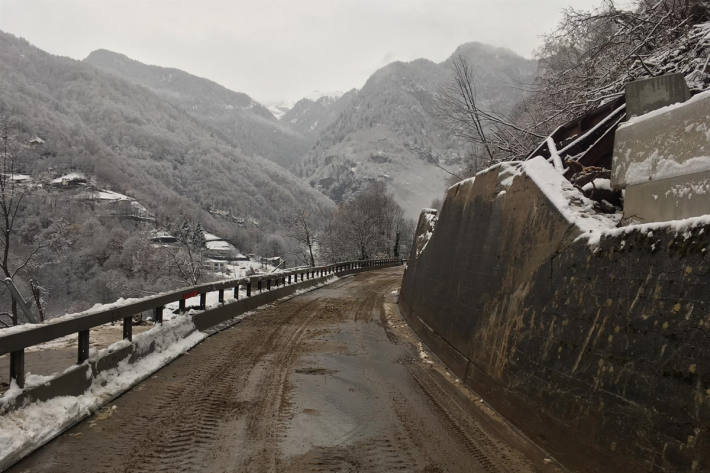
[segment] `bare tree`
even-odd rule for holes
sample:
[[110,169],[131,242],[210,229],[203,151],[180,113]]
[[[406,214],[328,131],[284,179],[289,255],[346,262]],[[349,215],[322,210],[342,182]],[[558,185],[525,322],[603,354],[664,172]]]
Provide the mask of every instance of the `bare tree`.
[[29,281],[30,290],[39,316],[40,321],[45,321],[45,313],[44,309],[46,304],[46,299],[47,289],[40,285],[39,281],[32,276]]
[[306,248],[308,255],[308,259],[310,267],[315,267],[315,261],[313,248],[315,243],[314,223],[311,217],[311,212],[302,206],[296,210],[288,223],[289,230],[288,235]]
[[392,255],[399,251],[398,238],[402,237],[406,222],[401,208],[387,191],[385,185],[381,183],[374,183],[366,189],[357,194],[353,199],[342,204],[337,208],[323,233],[322,243],[324,255],[332,260],[356,258],[367,259],[382,255]]
[[[28,188],[18,183],[17,174],[17,156],[9,134],[9,125],[7,117],[2,116],[0,120],[0,230],[2,236],[2,257],[0,261],[0,267],[5,277],[13,281],[19,272],[24,271],[43,246],[38,244],[17,261],[14,241],[19,213]],[[18,303],[14,296],[10,296],[12,300],[10,312],[3,314],[9,317],[11,325],[19,324]],[[2,324],[7,326],[8,324],[0,320]]]
[[188,284],[195,285],[202,279],[204,267],[204,250],[206,245],[204,233],[202,226],[198,223],[185,220],[180,224],[169,229],[173,235],[178,241],[180,245],[173,247],[166,247],[169,259],[170,267],[176,272],[178,276]]
[[603,102],[624,94],[625,82],[672,72],[681,72],[690,82],[691,89],[701,90],[710,85],[710,76],[707,68],[710,51],[710,41],[705,28],[693,26],[710,18],[710,7],[706,0],[637,0],[630,9],[619,8],[613,0],[603,0],[599,8],[590,11],[567,9],[557,29],[546,37],[543,45],[537,53],[539,60],[539,75],[533,93],[525,105],[525,112],[520,121],[532,129],[547,134],[558,125],[597,107]]
[[485,110],[480,106],[478,97],[474,70],[463,55],[458,55],[452,59],[452,68],[453,76],[451,84],[442,88],[437,97],[437,108],[438,114],[447,125],[453,134],[475,145],[480,145],[489,165],[499,161],[522,157],[528,150],[532,142],[544,136],[527,129],[499,113]]

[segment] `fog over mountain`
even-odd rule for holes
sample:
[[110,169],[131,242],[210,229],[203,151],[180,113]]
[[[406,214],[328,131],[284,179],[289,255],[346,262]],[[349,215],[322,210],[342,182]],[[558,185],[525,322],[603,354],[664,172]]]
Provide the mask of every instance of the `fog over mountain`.
[[[149,68],[121,57],[121,63],[133,65],[132,74],[153,87],[139,86],[87,63],[51,55],[10,34],[0,33],[0,107],[8,114],[22,141],[38,135],[45,141],[41,154],[30,154],[19,171],[31,174],[52,169],[56,174],[73,168],[96,176],[108,185],[139,199],[158,215],[197,215],[211,208],[231,210],[235,215],[259,221],[264,231],[280,227],[284,216],[298,207],[324,208],[331,205],[329,200],[280,166],[246,150],[270,143],[266,132],[259,136],[257,130],[264,130],[268,124],[276,137],[289,136],[267,110],[244,95],[229,91],[211,82],[176,71],[171,72],[165,86],[159,87],[158,68]],[[253,140],[235,145],[236,138],[218,130],[220,120],[247,123],[241,131],[252,130]],[[120,57],[110,52],[93,56],[96,60]],[[289,148],[300,142],[297,138],[287,143]],[[189,103],[193,105],[193,113],[186,112]]]
[[202,123],[219,131],[224,139],[241,149],[245,154],[262,156],[286,167],[293,165],[300,156],[310,146],[308,140],[279,123],[269,110],[245,93],[235,92],[207,79],[201,78],[178,69],[147,65],[115,52],[100,49],[92,52],[84,61],[98,68],[134,83],[144,86],[169,102],[180,107]]
[[340,96],[324,96],[314,99],[308,98],[304,98],[299,101],[280,118],[281,122],[292,129],[314,140],[329,126],[350,106],[357,95],[357,90],[354,89]]
[[[134,189],[137,193],[167,190],[189,200],[189,206],[230,208],[275,222],[282,218],[304,184],[283,168],[263,161],[264,157],[294,171],[316,189],[340,203],[375,181],[385,182],[411,218],[442,194],[449,175],[422,158],[422,153],[441,155],[443,164],[454,172],[465,163],[466,144],[450,135],[436,115],[435,95],[451,80],[450,58],[438,64],[423,58],[409,62],[394,62],[376,71],[359,91],[354,89],[339,97],[303,98],[277,120],[268,109],[244,93],[232,91],[209,80],[172,68],[146,65],[115,52],[97,49],[82,62],[51,56],[10,35],[3,35],[4,66],[8,71],[3,94],[5,103],[21,112],[18,119],[30,133],[61,136],[68,127],[78,132],[99,152],[90,152],[76,140],[48,140],[57,164],[92,168],[121,189]],[[521,86],[532,81],[536,64],[505,49],[467,42],[451,55],[464,55],[476,70],[478,94],[484,108],[506,113],[522,98]],[[289,205],[258,210],[259,195],[270,194],[264,201],[274,201],[276,196],[291,193]],[[220,162],[234,170],[215,177],[216,186],[208,177],[217,167],[203,164]],[[116,179],[123,172],[134,173],[136,179]],[[329,201],[308,190],[312,200],[325,203]],[[48,107],[46,98],[60,105],[59,109]],[[38,89],[47,96],[27,94]],[[172,170],[161,171],[169,162]]]
[[[269,110],[244,93],[231,91],[209,80],[172,68],[145,65],[121,54],[97,49],[84,60],[102,70],[149,89],[170,103],[177,106],[244,153],[263,156],[295,171],[317,189],[339,203],[376,180],[386,182],[411,218],[441,194],[450,175],[423,159],[421,154],[430,152],[442,157],[444,164],[454,172],[463,165],[467,151],[466,144],[452,137],[436,115],[435,95],[451,81],[451,58],[438,64],[423,58],[410,62],[394,62],[375,72],[360,90],[354,89],[340,96],[327,95],[317,98],[304,98],[287,110],[281,107],[282,116],[277,120]],[[507,113],[522,97],[521,87],[532,81],[536,64],[508,50],[477,43],[468,43],[456,49],[451,57],[462,54],[475,67],[480,104],[486,109]]]
[[[440,63],[422,59],[409,62],[394,62],[380,69],[372,75],[362,89],[348,97],[348,104],[335,120],[322,131],[315,146],[306,155],[298,170],[314,187],[322,191],[339,203],[374,181],[386,182],[410,217],[415,217],[421,208],[429,205],[433,199],[442,196],[448,174],[422,159],[413,149],[425,150],[442,156],[446,165],[453,170],[462,166],[467,146],[443,128],[436,114],[435,94],[450,82],[452,76],[450,58]],[[532,82],[536,69],[536,62],[523,58],[508,50],[475,43],[468,43],[459,47],[451,56],[462,54],[475,69],[478,94],[483,108],[507,114],[523,95],[521,87]],[[308,115],[294,108],[289,114],[299,118]],[[312,126],[316,122],[303,119]]]

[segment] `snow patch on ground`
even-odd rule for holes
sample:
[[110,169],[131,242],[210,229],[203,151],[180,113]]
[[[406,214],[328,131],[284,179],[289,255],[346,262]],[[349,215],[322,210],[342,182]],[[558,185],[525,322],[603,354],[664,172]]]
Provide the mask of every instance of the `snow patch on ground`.
[[[99,373],[85,393],[79,396],[64,396],[41,402],[32,403],[3,415],[0,419],[0,467],[5,467],[2,459],[6,459],[13,455],[29,450],[51,439],[78,419],[89,415],[111,399],[152,374],[166,364],[184,353],[205,338],[206,334],[195,330],[191,317],[182,317],[158,326],[148,331],[138,335],[134,339],[137,351],[145,351],[153,343],[154,351],[132,364],[126,359],[120,362],[117,368]],[[22,391],[14,384],[0,399],[0,403],[10,402]],[[127,342],[123,340],[97,353],[99,357],[123,347]],[[27,381],[43,383],[47,381],[46,377],[34,376]],[[90,375],[90,366],[86,364],[87,375]]]
[[427,364],[432,364],[434,363],[430,360],[429,356],[424,349],[422,342],[418,342],[418,350],[419,356],[421,361]]
[[590,182],[589,182],[582,187],[583,191],[588,191],[593,189],[597,189],[612,190],[611,183],[610,179],[606,178],[597,178]]

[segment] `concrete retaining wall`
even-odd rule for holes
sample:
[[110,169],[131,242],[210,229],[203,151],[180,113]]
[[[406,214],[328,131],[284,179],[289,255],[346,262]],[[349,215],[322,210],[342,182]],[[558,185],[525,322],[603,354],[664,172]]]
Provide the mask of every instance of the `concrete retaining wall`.
[[402,313],[427,344],[455,374],[560,461],[577,471],[710,471],[710,266],[706,255],[710,245],[710,228],[699,226],[683,232],[645,228],[604,236],[596,248],[577,238],[581,232],[557,210],[528,176],[517,176],[509,188],[502,187],[497,168],[472,180],[464,181],[449,190],[432,237],[419,257],[412,253],[399,295]]

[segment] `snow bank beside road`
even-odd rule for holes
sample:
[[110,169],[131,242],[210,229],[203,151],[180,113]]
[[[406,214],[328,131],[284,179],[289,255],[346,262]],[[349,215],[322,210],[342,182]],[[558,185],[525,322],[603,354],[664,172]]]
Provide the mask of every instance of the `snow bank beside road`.
[[[99,373],[93,381],[89,389],[79,396],[64,396],[41,402],[35,402],[10,412],[0,417],[0,470],[5,469],[28,453],[68,428],[79,420],[90,415],[100,407],[147,377],[191,348],[204,339],[207,335],[196,330],[191,317],[181,317],[165,323],[134,337],[134,343],[139,353],[146,352],[153,343],[153,351],[131,364],[127,358],[120,362],[116,368]],[[14,385],[0,399],[0,404],[11,403],[22,391]],[[122,340],[99,352],[91,360],[97,359],[126,345],[128,342]],[[91,367],[86,363],[87,376],[91,376]]]

